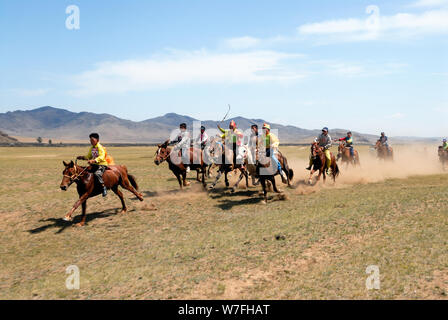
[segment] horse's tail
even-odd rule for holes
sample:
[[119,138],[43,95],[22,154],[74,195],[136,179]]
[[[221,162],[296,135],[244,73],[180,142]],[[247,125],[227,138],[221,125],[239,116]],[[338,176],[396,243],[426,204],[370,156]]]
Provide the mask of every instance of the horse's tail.
[[338,166],[336,162],[335,163],[334,168],[332,170],[333,179],[335,180],[336,178],[340,173],[339,167]]
[[138,185],[134,176],[130,174],[128,174],[128,178],[132,186],[138,191],[139,189]]

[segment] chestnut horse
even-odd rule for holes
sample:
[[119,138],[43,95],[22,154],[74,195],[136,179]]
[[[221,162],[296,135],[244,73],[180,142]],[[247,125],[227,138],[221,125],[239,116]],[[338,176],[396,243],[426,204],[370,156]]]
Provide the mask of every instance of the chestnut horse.
[[[264,198],[264,203],[267,203],[267,191],[268,189],[267,184],[271,183],[273,190],[277,193],[281,193],[281,190],[278,190],[276,186],[275,176],[279,174],[277,165],[273,162],[271,158],[266,156],[266,151],[262,152],[258,152],[257,155],[256,172],[260,182],[262,186]],[[289,166],[286,157],[282,155],[280,151],[277,152],[277,158],[281,165],[282,169],[285,173],[287,178],[287,185],[291,188],[291,182],[293,178],[294,174],[293,170]]]
[[350,148],[346,147],[345,143],[341,142],[338,147],[338,154],[337,159],[338,161],[341,157],[342,159],[342,163],[346,163],[348,168],[349,163],[350,164],[351,164],[356,167],[356,166],[360,165],[358,150],[353,150],[354,156],[353,158],[350,153]]
[[[94,197],[102,193],[102,188],[95,178],[92,172],[90,172],[90,166],[84,167],[78,165],[72,161],[69,163],[63,162],[64,166],[63,177],[62,181],[60,185],[61,190],[66,191],[72,183],[76,183],[79,196],[78,200],[69,212],[63,219],[66,221],[72,221],[72,215],[77,208],[82,204],[82,212],[81,221],[75,226],[82,226],[85,224],[87,207],[86,202],[88,198]],[[122,193],[117,187],[120,186],[130,191],[141,201],[143,201],[143,196],[138,191],[138,186],[133,175],[128,174],[126,166],[122,165],[110,165],[104,173],[103,176],[104,183],[107,188],[112,190],[120,199],[122,204],[122,211],[124,214],[127,210]]]
[[[311,146],[311,151],[312,167],[309,178],[308,183],[311,184],[312,182],[312,177],[315,172],[319,169],[319,172],[316,183],[320,180],[320,176],[323,175],[323,181],[325,184],[326,176],[326,157],[322,147],[319,146],[317,142],[313,142]],[[337,164],[336,159],[330,151],[331,165],[330,164],[331,172],[334,183],[336,178],[340,173],[339,168]]]
[[[162,162],[167,161],[169,168],[177,178],[181,190],[184,186],[188,186],[189,184],[186,180],[186,169],[185,165],[181,162],[180,151],[178,155],[178,159],[180,163],[176,164],[171,158],[172,148],[168,147],[169,141],[167,140],[162,144],[158,145],[158,148],[156,152],[154,162],[156,165],[160,165]],[[204,187],[206,187],[205,176],[208,166],[204,162],[202,158],[202,154],[198,154],[202,151],[199,149],[189,148],[190,156],[190,170],[197,170],[202,176],[202,183]],[[193,163],[193,152],[197,152],[197,155],[201,157],[200,164]]]
[[378,140],[375,145],[375,149],[377,150],[377,157],[380,159],[386,160],[393,161],[393,150],[389,145],[389,151],[388,151],[386,146],[384,145]]

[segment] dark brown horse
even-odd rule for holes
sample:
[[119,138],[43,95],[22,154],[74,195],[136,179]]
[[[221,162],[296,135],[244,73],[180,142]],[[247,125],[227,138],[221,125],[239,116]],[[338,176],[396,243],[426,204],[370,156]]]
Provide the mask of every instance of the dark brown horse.
[[[83,167],[78,165],[72,161],[69,163],[63,162],[64,166],[63,177],[62,181],[60,185],[61,190],[66,191],[72,183],[76,183],[79,196],[78,200],[68,214],[63,219],[66,221],[72,221],[72,215],[77,208],[82,204],[82,214],[81,221],[75,226],[82,226],[85,224],[86,214],[86,203],[87,199],[98,195],[102,193],[102,187],[96,180],[92,172],[90,172],[90,167]],[[122,204],[122,211],[124,214],[127,210],[122,193],[118,188],[120,186],[130,191],[141,201],[143,201],[143,197],[138,191],[138,186],[135,179],[132,175],[128,174],[126,166],[122,165],[110,165],[104,173],[103,176],[104,183],[107,188],[112,190],[120,199]]]
[[[272,157],[267,157],[266,152],[258,152],[257,157],[256,172],[262,187],[264,198],[264,203],[267,203],[267,194],[268,188],[267,184],[271,183],[273,190],[277,193],[281,193],[281,190],[277,189],[275,178],[275,176],[279,174],[277,166],[271,158]],[[293,178],[294,174],[293,170],[289,166],[286,157],[282,155],[280,151],[277,152],[277,158],[281,164],[282,170],[286,175],[286,182],[289,187],[291,187],[291,182]]]
[[342,163],[346,163],[347,168],[349,164],[351,164],[356,167],[356,166],[360,165],[359,155],[357,150],[353,150],[354,156],[351,156],[350,149],[351,148],[346,147],[345,142],[340,142],[338,148],[338,153],[337,160],[342,159]]
[[[181,159],[180,151],[176,155],[177,157],[175,161],[170,157],[174,158],[174,154],[172,154],[172,149],[168,145],[169,141],[166,141],[162,144],[158,145],[158,148],[156,152],[154,161],[156,165],[160,165],[162,162],[167,161],[169,168],[173,173],[176,177],[179,183],[180,188],[183,189],[184,186],[188,186],[189,184],[186,180],[186,168],[182,161],[176,161]],[[202,179],[201,181],[204,187],[206,187],[205,177],[207,169],[207,164],[204,163],[200,149],[192,148],[189,149],[190,157],[190,169],[198,171],[202,175]],[[198,164],[193,161],[194,158],[193,155],[195,153],[198,160],[200,156],[200,163]],[[179,162],[178,164],[175,162]]]
[[[312,177],[315,172],[319,170],[316,183],[320,180],[320,176],[323,175],[323,181],[325,184],[326,176],[326,157],[322,147],[319,146],[317,142],[313,142],[311,146],[311,151],[312,167],[309,178],[308,183],[311,184],[312,182]],[[340,172],[334,155],[330,152],[331,163],[330,167],[331,171],[331,175],[334,181]]]
[[[388,161],[393,161],[393,151],[392,147],[384,145],[378,140],[375,145],[375,149],[377,150],[377,157],[380,159]],[[389,151],[388,149],[389,147]]]
[[438,152],[439,160],[440,161],[442,165],[442,169],[445,170],[448,163],[448,151],[445,151],[443,148],[443,146],[439,146],[438,148]]

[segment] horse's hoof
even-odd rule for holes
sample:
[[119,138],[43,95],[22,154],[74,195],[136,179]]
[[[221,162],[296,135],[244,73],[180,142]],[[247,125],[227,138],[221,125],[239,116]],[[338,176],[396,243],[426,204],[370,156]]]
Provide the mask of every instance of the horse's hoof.
[[232,188],[231,189],[231,193],[234,193],[236,190],[236,188],[234,187]]
[[64,221],[70,222],[74,219],[72,217],[68,217],[66,216],[62,218]]
[[267,200],[262,200],[261,203],[265,205],[267,204]]
[[84,223],[80,222],[73,225],[73,226],[77,228],[79,227],[83,227],[84,225]]
[[124,214],[128,213],[127,212],[127,211],[128,210],[124,209],[119,213]]

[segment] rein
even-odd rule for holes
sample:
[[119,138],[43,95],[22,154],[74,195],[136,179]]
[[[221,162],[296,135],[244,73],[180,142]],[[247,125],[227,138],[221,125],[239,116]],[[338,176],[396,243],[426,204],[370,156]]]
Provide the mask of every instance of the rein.
[[70,176],[66,175],[63,176],[66,177],[70,179],[70,181],[68,185],[69,186],[74,182],[79,179],[79,177],[89,168],[87,167],[83,169],[83,170],[78,173],[77,170],[77,160],[75,160],[75,167],[74,165],[75,172],[74,174]]

